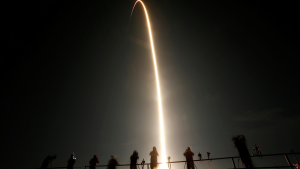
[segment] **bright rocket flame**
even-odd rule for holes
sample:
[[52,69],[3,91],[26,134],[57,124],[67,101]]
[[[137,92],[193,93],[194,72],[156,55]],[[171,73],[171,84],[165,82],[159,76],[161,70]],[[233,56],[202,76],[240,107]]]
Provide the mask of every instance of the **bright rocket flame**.
[[158,72],[157,68],[155,52],[154,48],[152,35],[151,30],[150,22],[148,16],[148,14],[146,8],[144,4],[141,0],[137,0],[135,3],[133,8],[132,11],[132,13],[135,6],[140,1],[143,6],[146,16],[148,27],[149,34],[150,38],[151,45],[153,58],[154,63],[154,67],[155,71],[157,88],[158,98],[159,109],[160,125],[160,133],[162,153],[161,159],[162,161],[162,168],[164,169],[168,168],[166,166],[166,158],[165,145],[164,128],[163,119],[163,115],[161,99],[161,94],[160,89]]

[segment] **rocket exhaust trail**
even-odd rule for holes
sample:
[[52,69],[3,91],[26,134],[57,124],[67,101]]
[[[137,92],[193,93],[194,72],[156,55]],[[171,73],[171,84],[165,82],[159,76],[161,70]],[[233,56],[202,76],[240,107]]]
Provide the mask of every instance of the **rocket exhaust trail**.
[[[150,22],[148,16],[148,14],[146,8],[144,4],[141,0],[137,0],[134,5],[130,17],[131,18],[135,5],[139,2],[142,4],[146,15],[147,22],[149,34],[151,45],[152,53],[154,64],[155,73],[156,79],[157,90],[158,98],[159,111],[160,125],[160,133],[161,143],[162,153],[161,157],[162,163],[162,168],[165,169],[167,168],[166,163],[165,143],[164,131],[163,116],[161,99],[161,95],[159,81],[158,71],[157,66],[155,53],[153,41],[151,29]],[[129,20],[130,23],[130,18]]]
[[137,0],[134,5],[132,9],[132,10],[129,20],[127,28],[127,33],[128,31],[128,27],[129,29],[130,22],[134,8],[135,8],[135,6],[139,0]]

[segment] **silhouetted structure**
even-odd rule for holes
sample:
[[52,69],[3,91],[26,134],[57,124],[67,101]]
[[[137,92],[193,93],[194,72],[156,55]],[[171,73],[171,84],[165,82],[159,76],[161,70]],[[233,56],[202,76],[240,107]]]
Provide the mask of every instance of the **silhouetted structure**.
[[93,155],[95,156],[90,160],[89,165],[90,165],[90,169],[95,169],[97,164],[99,163],[99,161],[97,155]]
[[139,158],[138,153],[135,149],[133,152],[133,153],[130,158],[131,162],[130,160],[130,169],[137,169],[136,163],[137,165],[137,161]]
[[246,169],[251,169],[255,168],[255,167],[252,162],[248,149],[246,145],[246,140],[244,135],[237,135],[237,136],[232,138],[233,144],[238,150],[241,160],[243,164]]
[[108,166],[107,169],[116,169],[116,165],[118,165],[119,164],[116,159],[116,156],[112,155],[111,154],[111,158],[108,162]]
[[194,154],[191,150],[191,148],[189,145],[186,150],[183,154],[186,158],[187,169],[194,169],[194,165],[193,158]]
[[74,154],[71,154],[71,156],[68,160],[68,162],[67,169],[73,169],[73,167],[76,162],[76,160]]
[[150,164],[150,168],[153,169],[157,168],[157,156],[159,156],[159,155],[157,151],[155,145],[153,148],[153,152],[152,150],[149,155],[151,156],[150,162],[151,160]]
[[41,168],[42,169],[47,169],[49,164],[50,164],[50,167],[52,167],[52,163],[55,158],[56,160],[56,155],[52,156],[47,156],[43,162]]

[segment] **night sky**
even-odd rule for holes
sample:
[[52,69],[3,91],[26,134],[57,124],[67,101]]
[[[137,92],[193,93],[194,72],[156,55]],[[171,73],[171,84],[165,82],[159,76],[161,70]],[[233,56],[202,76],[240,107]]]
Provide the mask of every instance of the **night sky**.
[[[146,21],[142,6],[139,2],[134,11],[127,31],[128,23],[134,0],[110,1],[66,1],[47,0],[38,2],[23,1],[2,5],[1,12],[2,23],[0,64],[1,78],[1,122],[2,168],[39,168],[47,155],[58,155],[52,164],[56,167],[65,167],[69,157],[74,150],[77,160],[75,167],[86,166],[94,154],[98,155],[100,164],[107,164],[111,154],[118,156],[118,161],[123,164],[129,163],[130,156],[135,149],[139,152],[139,164],[144,157],[146,163],[150,161],[149,153],[155,145],[161,155],[158,108],[155,77]],[[239,134],[245,135],[250,153],[256,143],[264,154],[277,153],[287,153],[292,149],[299,153],[300,85],[299,75],[300,37],[299,10],[296,4],[279,1],[260,2],[246,1],[199,1],[144,0],[151,22],[161,84],[162,99],[165,123],[166,153],[174,161],[185,160],[183,153],[188,145],[196,154],[200,151],[206,159],[206,151],[211,152],[213,158],[221,157],[238,156],[238,151],[233,146],[231,138]],[[253,161],[258,166],[287,165],[283,156],[258,158]],[[213,169],[220,168],[233,168],[230,160],[196,163],[198,169],[209,167]],[[172,169],[183,169],[184,163],[172,165]],[[296,163],[291,155],[291,162]],[[129,167],[118,167],[124,169]]]

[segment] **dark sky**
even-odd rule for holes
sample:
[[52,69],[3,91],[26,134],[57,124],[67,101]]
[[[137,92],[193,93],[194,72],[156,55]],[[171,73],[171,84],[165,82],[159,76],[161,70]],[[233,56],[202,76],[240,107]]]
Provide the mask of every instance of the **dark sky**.
[[[129,31],[126,31],[131,10],[135,0],[111,1],[66,1],[46,0],[37,2],[17,1],[2,6],[1,12],[2,24],[0,65],[1,79],[2,153],[6,160],[1,165],[5,168],[39,168],[47,155],[57,154],[54,166],[65,166],[70,154],[74,151],[78,160],[76,167],[87,165],[94,154],[98,155],[101,164],[107,164],[111,154],[117,155],[120,163],[128,163],[133,150],[137,150],[140,155],[139,163],[144,158],[147,163],[150,159],[149,153],[154,145],[161,153],[159,133],[159,121],[156,88],[152,57],[144,11],[138,3],[130,21]],[[288,152],[292,149],[299,153],[300,86],[299,73],[300,38],[299,11],[296,4],[276,1],[263,2],[243,1],[198,1],[144,0],[151,22],[161,84],[163,107],[165,121],[166,153],[173,160],[184,160],[183,153],[188,145],[196,153],[200,151],[204,154],[208,151],[212,153],[212,157],[236,156],[239,152],[232,146],[231,137],[240,134],[246,135],[250,154],[255,143],[261,148],[263,154]],[[266,158],[254,160],[256,166],[286,165],[284,157]],[[232,168],[230,160],[205,162],[211,168]],[[173,169],[183,168],[183,163],[172,166]],[[204,163],[196,163],[199,169],[206,168]]]

